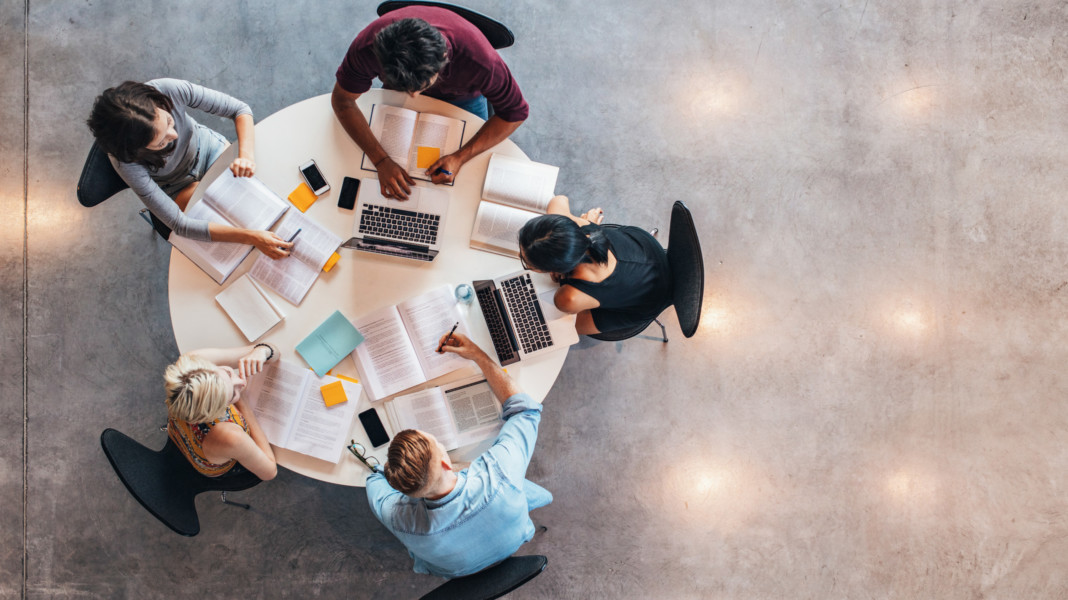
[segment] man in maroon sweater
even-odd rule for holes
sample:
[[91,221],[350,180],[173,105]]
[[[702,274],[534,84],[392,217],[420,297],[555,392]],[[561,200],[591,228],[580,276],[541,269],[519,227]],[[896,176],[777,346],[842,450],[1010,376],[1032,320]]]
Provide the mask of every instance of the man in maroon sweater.
[[387,197],[406,199],[414,182],[403,167],[391,160],[371,131],[367,120],[355,103],[356,99],[370,88],[374,77],[381,78],[385,87],[414,95],[423,94],[446,101],[486,118],[488,101],[495,113],[470,140],[456,152],[442,157],[427,170],[434,183],[450,183],[468,160],[506,139],[528,117],[529,107],[509,69],[481,32],[463,17],[441,7],[410,6],[393,11],[374,21],[356,36],[336,74],[336,82],[332,94],[332,107],[339,122],[377,168],[382,194]]

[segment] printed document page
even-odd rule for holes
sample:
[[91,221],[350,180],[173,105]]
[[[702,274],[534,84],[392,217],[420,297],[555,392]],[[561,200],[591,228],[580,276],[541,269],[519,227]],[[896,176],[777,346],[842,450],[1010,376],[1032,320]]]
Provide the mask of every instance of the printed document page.
[[427,381],[453,371],[470,367],[471,362],[452,353],[440,353],[436,352],[442,336],[447,334],[458,321],[457,332],[469,335],[466,322],[458,308],[456,299],[449,285],[443,285],[428,292],[399,304],[397,306]]
[[235,226],[249,229],[264,230],[270,227],[288,208],[287,204],[259,180],[253,177],[236,177],[228,168],[209,186],[204,196],[205,201],[214,205],[217,211]]
[[365,337],[364,342],[357,347],[352,356],[363,382],[367,387],[368,396],[373,400],[378,400],[427,381],[396,307],[390,306],[355,320],[354,324]]

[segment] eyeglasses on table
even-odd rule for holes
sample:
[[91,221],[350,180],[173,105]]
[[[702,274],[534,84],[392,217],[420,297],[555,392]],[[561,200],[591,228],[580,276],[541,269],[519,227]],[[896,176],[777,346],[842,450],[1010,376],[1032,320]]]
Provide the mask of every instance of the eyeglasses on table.
[[360,461],[371,470],[376,472],[381,470],[381,465],[376,457],[368,455],[366,448],[361,444],[350,439],[350,444],[345,447]]

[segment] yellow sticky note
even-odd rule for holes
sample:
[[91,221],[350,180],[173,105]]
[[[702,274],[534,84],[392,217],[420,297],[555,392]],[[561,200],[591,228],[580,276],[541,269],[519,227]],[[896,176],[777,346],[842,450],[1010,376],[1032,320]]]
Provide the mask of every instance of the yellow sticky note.
[[305,212],[318,198],[306,183],[302,182],[298,187],[289,194],[288,198],[301,212]]
[[424,169],[428,168],[438,160],[441,152],[440,148],[417,146],[417,168]]
[[322,271],[329,272],[340,259],[340,255],[335,252],[331,256],[323,266]]
[[339,381],[322,386],[320,389],[325,405],[329,407],[348,401],[347,395],[344,390],[343,384]]

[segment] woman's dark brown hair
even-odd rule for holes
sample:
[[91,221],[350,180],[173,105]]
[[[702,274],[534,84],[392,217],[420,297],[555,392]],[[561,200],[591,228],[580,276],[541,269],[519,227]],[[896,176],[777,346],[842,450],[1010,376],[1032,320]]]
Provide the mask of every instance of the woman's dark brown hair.
[[427,486],[428,482],[433,446],[428,438],[416,430],[406,429],[395,435],[389,447],[386,464],[383,470],[386,478],[391,487],[410,496]]
[[156,107],[168,112],[173,111],[173,103],[165,94],[147,84],[127,81],[116,87],[109,88],[96,98],[87,123],[101,148],[121,162],[136,163],[158,169],[164,165],[165,157],[173,150],[153,151],[146,148],[155,137]]

